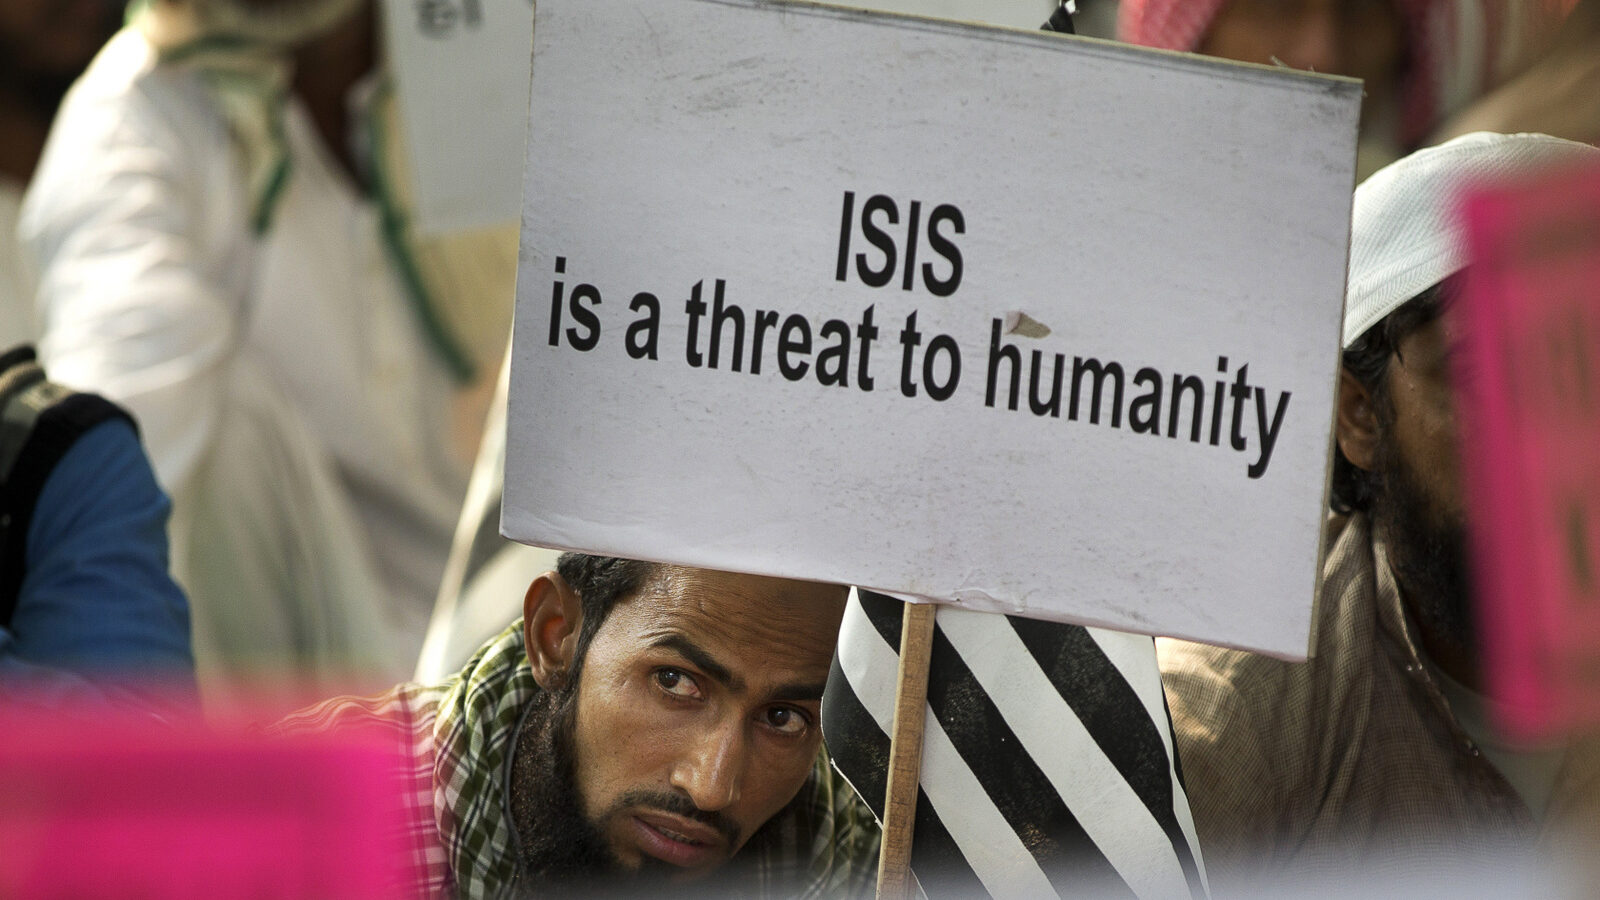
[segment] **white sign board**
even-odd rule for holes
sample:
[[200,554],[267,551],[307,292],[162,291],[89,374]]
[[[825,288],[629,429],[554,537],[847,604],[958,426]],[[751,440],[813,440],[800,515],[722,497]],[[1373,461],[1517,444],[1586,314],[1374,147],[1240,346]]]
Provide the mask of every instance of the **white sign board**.
[[[520,214],[534,0],[386,0],[384,15],[389,51],[416,182],[415,211],[418,229],[428,234],[515,223]],[[1055,0],[866,0],[847,5],[904,13],[950,17],[1018,27],[1038,26],[1055,9]]]
[[1039,28],[1058,6],[1057,0],[845,0],[833,5],[997,25],[1020,28]]
[[530,135],[508,435],[503,531],[518,541],[709,567],[839,581],[981,609],[1207,640],[1295,657],[1305,655],[1318,562],[1336,373],[1360,84],[1086,40],[760,0],[539,0],[535,30]]

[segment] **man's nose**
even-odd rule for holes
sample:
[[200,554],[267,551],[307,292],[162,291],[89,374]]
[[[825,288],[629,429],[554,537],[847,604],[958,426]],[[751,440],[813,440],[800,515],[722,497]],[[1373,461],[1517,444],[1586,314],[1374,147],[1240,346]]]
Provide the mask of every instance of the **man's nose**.
[[698,808],[708,811],[722,810],[736,802],[739,796],[747,750],[745,730],[739,722],[726,722],[719,725],[701,737],[677,763],[672,774],[672,786],[686,792]]

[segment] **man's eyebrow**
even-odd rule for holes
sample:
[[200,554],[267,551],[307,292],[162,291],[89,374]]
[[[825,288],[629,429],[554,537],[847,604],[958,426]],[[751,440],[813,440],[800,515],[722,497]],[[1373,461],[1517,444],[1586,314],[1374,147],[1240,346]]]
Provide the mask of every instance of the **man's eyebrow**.
[[743,681],[735,676],[728,668],[718,662],[705,651],[682,634],[668,634],[655,641],[651,646],[675,651],[712,678],[734,691],[742,691],[745,686]]

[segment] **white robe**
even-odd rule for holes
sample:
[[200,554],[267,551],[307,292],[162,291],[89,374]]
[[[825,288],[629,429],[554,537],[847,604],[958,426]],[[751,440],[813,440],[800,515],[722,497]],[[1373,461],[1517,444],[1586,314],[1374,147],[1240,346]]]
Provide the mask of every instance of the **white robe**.
[[254,235],[245,171],[224,122],[199,78],[182,68],[159,67],[143,38],[126,30],[111,42],[66,99],[23,211],[22,231],[39,261],[41,306],[48,316],[41,352],[53,379],[105,394],[134,411],[163,486],[175,496],[174,571],[192,595],[197,662],[205,691],[253,681],[261,667],[292,667],[317,690],[338,686],[341,674],[352,670],[373,683],[402,679],[413,668],[464,492],[468,468],[451,441],[461,393],[430,346],[383,244],[378,212],[327,153],[302,107],[291,101],[286,126],[292,169],[266,236]]

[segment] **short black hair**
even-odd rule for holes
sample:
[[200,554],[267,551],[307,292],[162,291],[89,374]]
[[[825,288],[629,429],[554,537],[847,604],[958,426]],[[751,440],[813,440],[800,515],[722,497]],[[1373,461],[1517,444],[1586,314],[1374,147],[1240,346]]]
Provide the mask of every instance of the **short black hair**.
[[638,560],[565,552],[557,560],[557,573],[579,596],[582,613],[582,621],[569,676],[571,684],[576,685],[587,649],[595,634],[618,602],[635,594],[656,571],[657,564]]
[[[1342,353],[1342,366],[1367,390],[1381,427],[1389,427],[1393,417],[1392,401],[1387,388],[1387,375],[1390,359],[1398,354],[1400,344],[1405,338],[1436,320],[1454,299],[1457,293],[1457,279],[1452,276],[1408,300],[1362,334]],[[1349,462],[1336,442],[1329,506],[1334,512],[1342,514],[1370,510],[1378,491],[1379,476]]]

